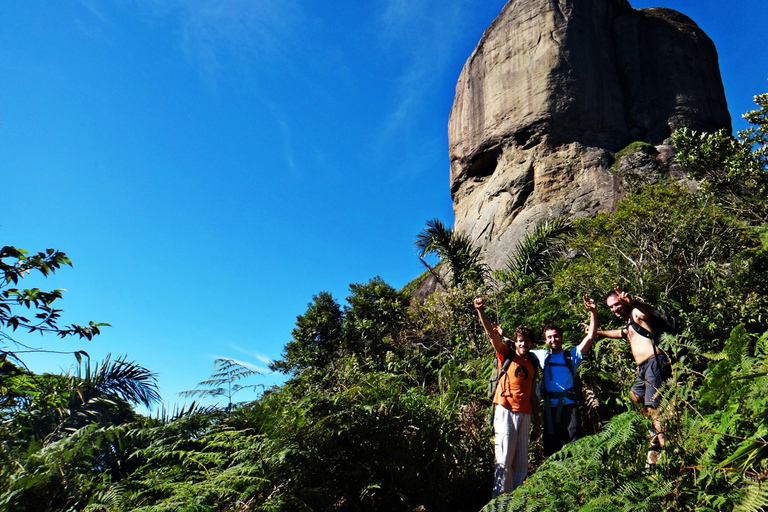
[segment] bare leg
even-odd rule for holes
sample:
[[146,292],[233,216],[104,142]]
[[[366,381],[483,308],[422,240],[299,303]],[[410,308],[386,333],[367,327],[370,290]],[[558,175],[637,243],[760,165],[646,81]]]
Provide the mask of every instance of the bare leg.
[[651,444],[648,453],[648,464],[654,464],[658,461],[659,453],[658,449],[666,445],[666,437],[662,430],[662,426],[659,417],[659,412],[653,407],[644,405],[644,397],[638,395],[630,390],[630,395],[633,402],[641,405],[640,411],[642,415],[651,419],[653,426],[653,430],[650,434],[651,437],[650,442]]

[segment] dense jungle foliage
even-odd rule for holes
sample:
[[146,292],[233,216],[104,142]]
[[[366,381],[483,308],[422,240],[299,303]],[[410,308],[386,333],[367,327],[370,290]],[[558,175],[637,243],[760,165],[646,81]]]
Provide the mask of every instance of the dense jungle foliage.
[[[287,382],[249,403],[234,402],[235,393],[257,376],[232,361],[218,361],[213,375],[189,395],[225,397],[226,408],[191,407],[149,418],[136,414],[130,405],[159,402],[152,372],[123,358],[92,365],[83,351],[77,354],[80,370],[74,375],[33,374],[26,366],[11,333],[20,329],[86,337],[98,334],[100,325],[57,327],[58,311],[52,305],[61,293],[11,289],[32,270],[48,275],[69,261],[63,253],[50,251],[33,256],[8,246],[2,250],[0,390],[0,511],[431,511],[600,511],[651,510],[768,511],[768,151],[768,93],[755,98],[759,108],[745,115],[753,127],[735,138],[725,133],[701,134],[682,129],[673,136],[679,161],[693,181],[670,181],[657,177],[624,176],[629,193],[614,211],[568,223],[557,219],[540,225],[521,242],[505,270],[490,275],[466,237],[433,220],[415,241],[421,258],[434,253],[441,263],[429,269],[447,288],[420,301],[376,278],[351,285],[344,304],[326,292],[317,293],[297,321],[282,358],[270,366],[287,375]],[[530,478],[515,492],[490,502],[493,449],[486,385],[494,356],[472,309],[472,298],[484,295],[492,318],[511,328],[524,323],[539,331],[552,320],[565,327],[566,345],[580,341],[587,318],[579,299],[587,293],[599,300],[601,328],[618,325],[601,300],[615,284],[678,317],[685,332],[662,339],[662,346],[674,359],[674,377],[663,387],[663,419],[669,441],[657,466],[645,467],[649,424],[629,400],[627,391],[635,376],[626,341],[599,338],[579,370],[584,390],[583,419],[588,435],[544,461],[538,442],[532,447]],[[33,322],[17,312],[28,309],[36,314]]]

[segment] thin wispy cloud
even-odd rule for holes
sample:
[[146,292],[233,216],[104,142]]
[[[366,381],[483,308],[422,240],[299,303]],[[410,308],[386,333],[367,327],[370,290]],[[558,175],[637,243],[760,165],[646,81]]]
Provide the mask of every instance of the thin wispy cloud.
[[227,345],[232,349],[244,355],[255,358],[264,364],[268,365],[273,361],[268,357],[263,355],[257,352],[244,349],[234,344]]
[[289,124],[282,115],[277,112],[277,109],[273,109],[273,113],[280,129],[283,146],[283,152],[285,160],[285,164],[289,174],[293,179],[300,177],[295,161],[291,135],[291,129]]
[[397,79],[396,103],[385,121],[382,130],[386,137],[394,136],[409,128],[408,124],[414,117],[413,112],[426,103],[425,98],[444,82],[444,77],[449,73],[450,57],[465,24],[470,5],[467,0],[459,0],[445,3],[432,0],[409,1],[403,0],[385,0],[379,21],[381,45],[398,54],[402,61],[401,72]]
[[80,3],[89,13],[102,22],[106,22],[108,18],[101,7],[101,3],[97,0],[80,0]]
[[215,360],[220,359],[225,359],[233,362],[239,365],[264,375],[271,373],[271,372],[268,368],[257,365],[241,359],[219,355],[210,355],[211,359]]
[[252,59],[259,61],[285,58],[291,50],[292,40],[302,25],[304,18],[303,10],[297,2],[290,0],[223,0],[215,2],[188,0],[179,4],[181,39],[185,49],[208,64],[218,68],[231,59],[238,64],[243,64]]

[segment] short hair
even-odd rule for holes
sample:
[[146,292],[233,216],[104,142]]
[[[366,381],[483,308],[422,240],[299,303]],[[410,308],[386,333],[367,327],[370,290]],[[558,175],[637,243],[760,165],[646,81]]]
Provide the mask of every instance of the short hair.
[[516,328],[514,335],[516,340],[518,336],[525,338],[528,338],[532,343],[535,338],[534,331],[530,328],[526,326],[522,325]]
[[543,332],[545,336],[547,331],[552,330],[556,331],[560,336],[563,336],[563,329],[559,326],[555,324],[548,324],[544,327]]
[[612,290],[606,294],[604,299],[607,300],[609,297],[614,296],[618,297],[618,293],[614,290]]

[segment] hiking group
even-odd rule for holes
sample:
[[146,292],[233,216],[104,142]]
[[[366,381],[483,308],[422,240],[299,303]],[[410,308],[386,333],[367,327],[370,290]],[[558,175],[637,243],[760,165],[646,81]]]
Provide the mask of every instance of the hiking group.
[[534,332],[526,326],[518,326],[511,340],[505,337],[502,326],[490,321],[485,312],[485,301],[481,298],[474,299],[474,307],[496,353],[497,376],[492,383],[493,418],[495,453],[495,464],[493,496],[510,492],[519,486],[527,476],[529,434],[536,438],[543,432],[539,411],[539,397],[542,401],[544,422],[543,439],[544,456],[548,456],[558,451],[566,444],[582,437],[579,403],[581,391],[577,370],[597,336],[628,339],[639,376],[629,392],[633,401],[641,405],[641,412],[652,419],[651,444],[648,454],[648,463],[656,463],[660,449],[666,442],[659,420],[658,409],[661,399],[656,390],[669,375],[670,361],[657,345],[660,332],[654,320],[657,311],[651,306],[633,298],[626,292],[617,287],[605,297],[609,309],[626,323],[624,328],[606,331],[597,329],[597,307],[594,300],[585,295],[582,300],[589,315],[585,336],[577,346],[563,350],[563,330],[555,324],[548,324],[543,331],[544,340],[548,348],[533,350]]

